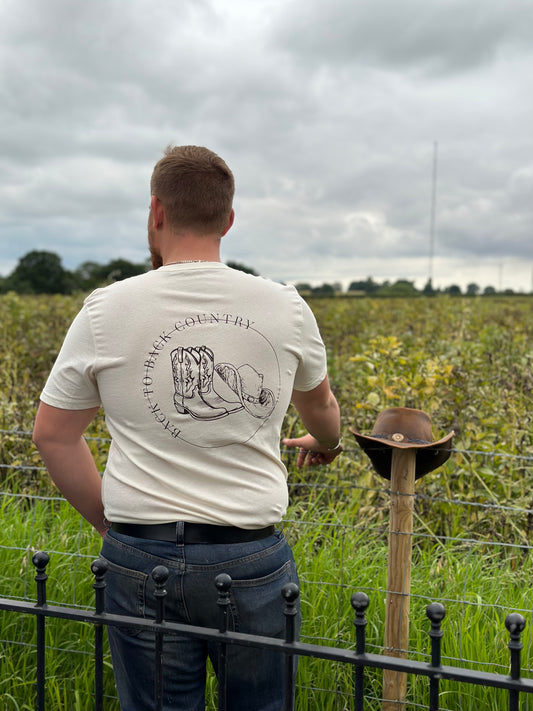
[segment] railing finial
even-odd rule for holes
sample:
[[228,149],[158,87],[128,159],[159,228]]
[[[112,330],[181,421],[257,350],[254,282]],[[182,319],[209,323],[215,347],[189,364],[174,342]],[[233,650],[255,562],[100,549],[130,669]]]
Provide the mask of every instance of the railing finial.
[[295,583],[291,582],[283,586],[281,593],[282,597],[285,601],[285,605],[283,610],[286,622],[285,629],[285,640],[287,643],[291,643],[295,641],[295,619],[298,613],[297,603],[300,593],[299,586]]
[[228,628],[228,612],[230,604],[230,590],[232,583],[231,576],[225,573],[221,573],[215,577],[215,585],[218,591],[218,595],[217,604],[220,610],[220,617],[219,632],[226,632]]
[[45,571],[50,559],[48,554],[43,551],[36,551],[32,557],[32,562],[36,569],[37,573],[35,577],[35,580],[37,584],[37,606],[41,607],[46,605],[46,583],[48,576]]
[[[524,617],[518,613],[510,613],[505,620],[505,625],[510,635],[510,639],[508,646],[511,655],[510,666],[510,674],[511,678],[516,680],[520,679],[520,658],[523,645],[521,641],[521,635],[525,628],[526,622]],[[515,703],[518,704],[518,699]]]

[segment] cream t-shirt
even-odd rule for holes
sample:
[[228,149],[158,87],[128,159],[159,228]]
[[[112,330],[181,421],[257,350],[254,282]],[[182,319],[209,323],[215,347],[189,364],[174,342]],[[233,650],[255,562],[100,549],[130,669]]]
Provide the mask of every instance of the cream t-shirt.
[[218,262],[169,265],[92,292],[72,324],[40,398],[55,408],[78,410],[103,405],[112,441],[103,478],[102,492],[106,519],[117,522],[160,523],[178,520],[253,528],[279,522],[286,510],[288,499],[285,468],[280,459],[281,428],[293,389],[308,391],[321,384],[327,373],[325,350],[312,312],[294,288],[236,271]]

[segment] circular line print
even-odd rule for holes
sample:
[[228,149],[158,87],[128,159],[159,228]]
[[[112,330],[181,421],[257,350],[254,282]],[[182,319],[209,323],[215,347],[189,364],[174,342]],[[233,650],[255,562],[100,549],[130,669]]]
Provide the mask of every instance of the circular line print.
[[[180,439],[196,446],[210,448],[248,441],[269,419],[277,404],[280,390],[280,371],[277,356],[271,342],[246,320],[204,320],[190,318],[157,336],[146,362],[143,382],[144,394],[153,417],[173,438]],[[231,334],[219,330],[234,329]]]

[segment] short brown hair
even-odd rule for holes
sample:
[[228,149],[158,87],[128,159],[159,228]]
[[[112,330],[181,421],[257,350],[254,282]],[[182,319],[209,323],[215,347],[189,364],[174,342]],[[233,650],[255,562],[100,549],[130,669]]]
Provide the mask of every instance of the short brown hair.
[[156,196],[162,204],[169,223],[173,230],[189,229],[201,234],[222,233],[226,227],[231,213],[234,193],[234,179],[231,171],[226,164],[218,155],[206,148],[195,146],[168,146],[162,159],[155,165],[151,179],[151,194]]

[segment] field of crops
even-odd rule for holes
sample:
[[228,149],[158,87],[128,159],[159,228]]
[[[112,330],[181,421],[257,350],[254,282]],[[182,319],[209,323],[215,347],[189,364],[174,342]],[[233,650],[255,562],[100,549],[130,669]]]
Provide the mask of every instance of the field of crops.
[[[332,468],[297,471],[292,453],[283,453],[288,465],[292,505],[284,525],[294,547],[301,575],[305,640],[326,640],[326,644],[353,644],[350,592],[364,589],[370,596],[368,639],[373,651],[382,649],[389,493],[348,431],[348,426],[369,433],[380,410],[396,405],[420,408],[431,416],[436,438],[454,429],[454,451],[445,466],[417,482],[412,590],[410,648],[414,658],[425,658],[429,648],[424,610],[429,601],[442,600],[447,608],[443,654],[456,663],[473,662],[504,674],[508,660],[503,620],[508,611],[519,610],[527,617],[523,662],[527,670],[531,648],[531,553],[529,541],[533,518],[530,484],[533,467],[533,298],[524,296],[462,298],[442,296],[431,298],[397,299],[338,298],[310,300],[327,345],[331,383],[341,405],[345,451]],[[33,593],[29,550],[39,548],[52,551],[50,599],[74,605],[91,605],[92,595],[88,562],[98,555],[98,537],[61,501],[49,481],[29,438],[39,393],[82,296],[23,297],[9,294],[0,297],[0,431],[0,452],[3,528],[0,537],[0,558],[3,572],[0,597],[27,597]],[[53,709],[90,709],[91,680],[85,671],[91,631],[53,626],[48,631],[51,649],[50,693]],[[32,709],[33,622],[3,617],[0,692],[6,709]],[[349,672],[304,659],[300,666],[298,709],[349,709],[346,695],[350,682]],[[443,695],[442,709],[500,709],[506,706],[496,693],[480,689],[463,696],[450,684]],[[99,467],[103,470],[108,443],[103,418],[97,419],[88,433]],[[409,692],[414,707],[427,701],[427,688],[413,680]],[[301,425],[293,412],[287,413],[285,434],[298,434]],[[369,679],[369,704],[379,697],[379,676]],[[110,673],[106,689],[111,698],[114,694]],[[69,660],[65,673],[64,652]]]

